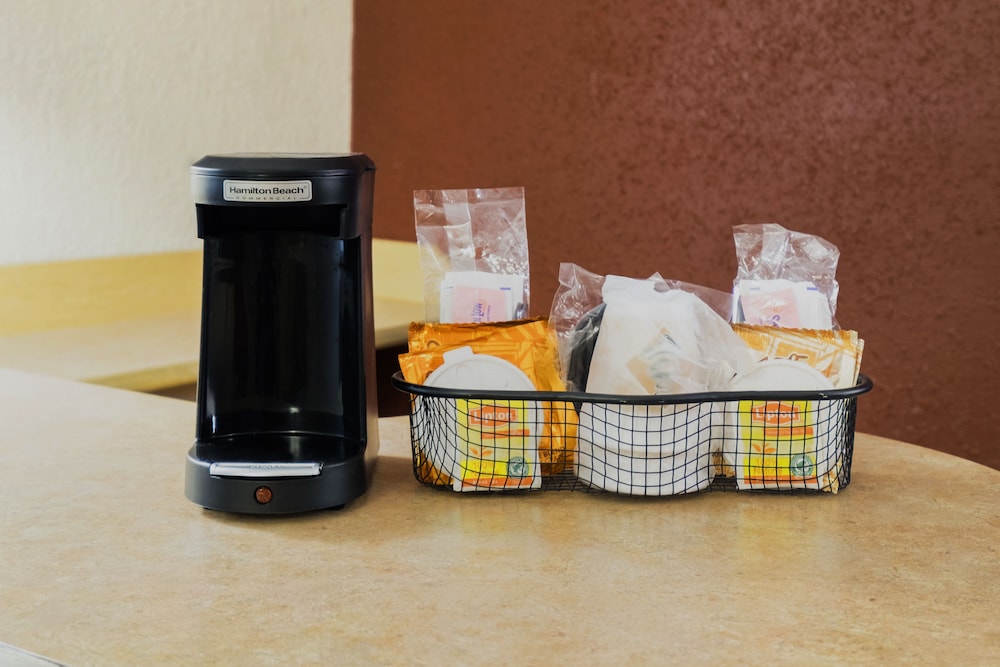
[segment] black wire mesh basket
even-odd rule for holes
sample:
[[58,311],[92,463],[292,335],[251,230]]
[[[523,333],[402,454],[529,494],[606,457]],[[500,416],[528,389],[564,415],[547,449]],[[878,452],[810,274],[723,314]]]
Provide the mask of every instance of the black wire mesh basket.
[[606,395],[575,392],[521,392],[448,389],[407,383],[397,371],[391,384],[410,395],[410,425],[414,476],[425,485],[458,491],[571,490],[641,496],[677,495],[710,490],[835,493],[849,486],[858,397],[872,389],[872,381],[862,374],[853,388],[817,391],[721,392],[647,396]]

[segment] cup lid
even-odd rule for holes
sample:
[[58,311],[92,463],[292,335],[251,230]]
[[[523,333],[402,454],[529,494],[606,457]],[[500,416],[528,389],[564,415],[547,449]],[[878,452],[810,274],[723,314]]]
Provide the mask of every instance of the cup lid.
[[731,389],[737,391],[807,391],[833,389],[833,382],[816,369],[804,362],[787,359],[770,359],[759,362],[750,372],[736,378],[731,385]]
[[501,358],[486,354],[474,354],[471,347],[466,346],[444,353],[444,363],[429,375],[424,384],[430,386],[444,388],[475,390],[527,391],[534,391],[535,387],[527,375],[513,364]]

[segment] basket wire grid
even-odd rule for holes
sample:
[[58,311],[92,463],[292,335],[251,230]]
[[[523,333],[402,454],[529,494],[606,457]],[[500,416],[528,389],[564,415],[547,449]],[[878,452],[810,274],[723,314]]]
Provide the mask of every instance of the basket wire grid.
[[677,495],[703,491],[836,492],[849,486],[858,396],[871,390],[873,382],[863,374],[850,389],[815,391],[705,393],[656,396],[622,396],[567,392],[537,392],[473,391],[429,387],[407,383],[398,372],[391,378],[395,388],[410,394],[410,426],[414,477],[425,485],[458,491],[499,491],[564,490],[646,496]]

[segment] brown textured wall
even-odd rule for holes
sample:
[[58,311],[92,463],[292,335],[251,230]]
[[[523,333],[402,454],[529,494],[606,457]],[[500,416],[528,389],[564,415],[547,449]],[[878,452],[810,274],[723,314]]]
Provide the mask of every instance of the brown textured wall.
[[790,2],[515,0],[361,0],[355,3],[353,147],[369,153],[377,163],[376,236],[413,241],[412,189],[523,185],[526,189],[534,314],[547,314],[561,260],[598,272],[642,276],[652,272],[729,291],[736,268],[730,228],[737,224],[771,221],[827,238],[841,249],[839,320],[868,340],[864,368],[877,385],[859,404],[859,429],[953,452],[999,468],[1000,304],[995,284],[1000,275],[1000,4],[987,0],[950,3],[853,0]]

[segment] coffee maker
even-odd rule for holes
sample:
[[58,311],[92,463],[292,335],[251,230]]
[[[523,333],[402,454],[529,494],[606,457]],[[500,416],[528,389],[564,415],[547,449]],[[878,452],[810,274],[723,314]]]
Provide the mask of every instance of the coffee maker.
[[192,190],[196,206],[198,236],[204,241],[201,334],[195,442],[187,455],[185,493],[190,500],[209,509],[252,514],[283,514],[342,506],[365,493],[378,452],[371,253],[374,164],[366,155],[241,154],[205,156],[191,167]]

